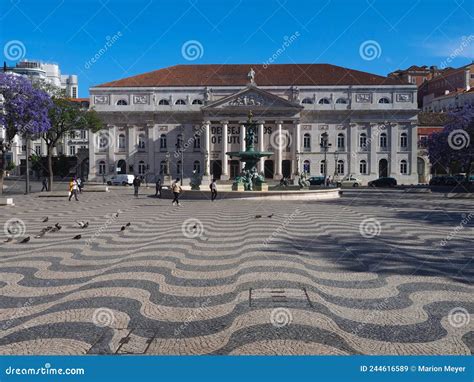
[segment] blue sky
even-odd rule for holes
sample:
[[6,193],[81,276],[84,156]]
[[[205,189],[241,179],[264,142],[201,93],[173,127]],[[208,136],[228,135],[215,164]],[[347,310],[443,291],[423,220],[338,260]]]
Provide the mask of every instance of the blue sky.
[[[449,66],[465,65],[474,59],[474,1],[470,0],[377,0],[265,1],[261,0],[221,1],[93,0],[0,0],[0,41],[3,58],[11,66],[18,57],[58,62],[64,74],[77,74],[79,78],[80,96],[88,96],[88,88],[93,85],[177,64],[232,63],[266,63],[273,55],[275,63],[329,63],[383,75],[399,68],[405,68],[413,64],[443,66],[450,55],[455,55]],[[108,40],[109,45],[104,53],[99,53]],[[11,49],[16,44],[19,50]],[[98,55],[94,63],[91,58]]]

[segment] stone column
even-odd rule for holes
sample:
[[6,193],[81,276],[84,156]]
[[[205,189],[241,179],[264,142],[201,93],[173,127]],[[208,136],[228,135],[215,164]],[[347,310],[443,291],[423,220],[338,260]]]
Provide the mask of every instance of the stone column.
[[228,161],[228,155],[227,157],[226,153],[228,150],[228,121],[223,121],[221,122],[222,126],[222,149],[221,153],[222,171],[221,180],[228,180],[229,178]]
[[[240,151],[245,151],[246,149],[246,144],[245,140],[246,132],[245,122],[240,122]],[[241,168],[243,169],[245,165],[242,161],[241,164]]]
[[204,152],[204,171],[202,181],[203,184],[211,182],[210,181],[210,121],[205,121],[204,124],[204,140],[203,144]]
[[[89,176],[88,180],[93,181],[99,181],[98,176],[98,169],[96,166],[96,150],[98,150],[98,147],[96,147],[96,134],[91,132],[88,134],[89,160]],[[108,171],[108,169],[106,169],[106,174]]]
[[[418,147],[418,140],[417,123],[412,121],[408,127],[410,128],[409,151],[410,149],[409,156],[410,159],[408,164],[409,168],[408,169],[409,173],[412,177],[412,180],[415,184],[418,183],[417,159]],[[425,176],[429,176],[431,172],[425,172]]]
[[[115,159],[115,152],[117,146],[118,148],[118,135],[117,126],[107,125],[108,129],[107,131],[108,147],[108,160],[106,161],[107,165],[106,171],[108,175],[111,165],[113,165],[113,174],[117,173],[116,167],[117,169],[117,163]],[[99,144],[100,142],[100,138],[98,142]]]
[[299,121],[295,121],[295,127],[293,131],[293,140],[291,144],[292,148],[293,166],[293,175],[298,176],[302,170],[300,161],[301,161],[300,155],[301,147],[301,126]]
[[398,127],[396,123],[389,123],[390,129],[390,176],[393,177],[397,178],[398,168],[397,158],[398,146]]
[[348,151],[349,169],[349,173],[354,175],[359,173],[359,169],[357,167],[358,154],[357,156],[358,149],[358,139],[357,123],[350,123],[348,126]]
[[370,176],[373,177],[378,177],[378,165],[376,155],[377,148],[378,144],[379,134],[379,127],[378,129],[379,124],[375,123],[371,123],[370,126],[370,153],[369,158],[370,164],[369,168]]
[[[136,151],[136,144],[135,140],[136,136],[136,127],[133,125],[127,125],[126,128],[127,128],[128,148],[128,154],[126,160],[127,167],[126,172],[128,175],[130,172],[129,167],[135,164],[132,161],[133,156]],[[138,171],[138,167],[137,169],[134,165],[133,170],[133,174]]]
[[148,164],[147,164],[149,167],[148,171],[149,177],[148,181],[156,181],[155,176],[158,174],[155,174],[155,153],[154,146],[155,142],[154,131],[154,124],[147,124],[148,134],[148,139],[146,149],[147,147],[148,159]]
[[276,145],[277,143],[276,154],[276,160],[274,178],[279,180],[282,176],[282,166],[283,148],[282,143],[283,139],[282,132],[282,127],[283,121],[276,121],[277,127],[277,136],[275,140]]
[[[260,151],[264,151],[264,121],[259,121],[258,128],[258,150]],[[258,170],[260,172],[264,172],[264,164],[265,158],[264,157],[259,159]]]

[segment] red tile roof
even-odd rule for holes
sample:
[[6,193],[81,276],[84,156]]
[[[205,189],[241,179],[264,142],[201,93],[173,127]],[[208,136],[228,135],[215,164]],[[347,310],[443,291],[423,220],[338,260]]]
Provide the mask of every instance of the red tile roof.
[[98,85],[100,87],[146,87],[201,86],[245,86],[248,82],[247,74],[252,66],[255,73],[255,81],[259,86],[324,85],[394,85],[407,84],[401,80],[377,75],[328,64],[271,64],[267,66],[260,64],[232,64],[228,65],[210,64],[208,65],[177,65],[146,73]]

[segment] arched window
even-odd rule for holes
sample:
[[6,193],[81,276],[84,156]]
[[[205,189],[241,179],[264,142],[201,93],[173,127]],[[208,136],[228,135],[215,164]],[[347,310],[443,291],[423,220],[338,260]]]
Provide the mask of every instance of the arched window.
[[177,101],[176,99],[175,105],[186,105],[186,101],[183,99],[178,99]]
[[138,171],[139,175],[144,175],[146,172],[146,166],[144,161],[139,161],[138,166]]
[[176,143],[176,148],[178,149],[182,148],[183,141],[183,137],[182,134],[178,134],[177,136]]
[[323,98],[319,100],[318,103],[319,104],[330,104],[330,100],[327,98]]
[[178,175],[181,175],[182,165],[181,160],[177,161],[176,167],[176,171]]
[[339,175],[343,175],[344,173],[344,161],[342,160],[338,160],[337,165],[337,174]]
[[202,105],[203,103],[204,102],[200,99],[194,99],[192,102],[193,105]]
[[344,98],[339,98],[336,100],[336,104],[347,104],[348,102],[348,100]]
[[360,148],[365,149],[367,146],[367,137],[366,133],[361,133],[359,136],[359,144]]
[[158,104],[161,105],[169,105],[169,101],[166,99],[161,99]]
[[160,163],[160,174],[166,174],[166,161],[164,160],[163,159]]
[[326,172],[326,164],[325,160],[322,160],[320,164],[320,172],[323,176]]
[[195,161],[194,161],[193,165],[193,169],[196,174],[200,174],[201,170],[201,166],[199,161],[197,160]]
[[313,99],[309,98],[304,98],[301,103],[304,104],[313,104]]
[[125,99],[121,99],[117,101],[116,105],[120,106],[127,105],[128,105],[128,103]]
[[310,151],[311,149],[311,137],[309,133],[305,133],[303,139],[303,149],[306,151]]
[[406,148],[408,145],[408,138],[407,133],[401,133],[400,138],[400,147],[402,148]]
[[122,150],[126,148],[126,139],[125,134],[120,133],[118,137],[118,146],[119,150]]
[[380,148],[386,148],[387,146],[387,134],[385,133],[381,133],[380,136]]
[[167,138],[166,134],[161,134],[160,137],[160,149],[163,150],[167,148]]
[[407,161],[405,160],[401,160],[400,165],[400,172],[401,174],[406,175],[408,171],[407,165]]
[[310,174],[311,170],[310,172],[310,162],[309,160],[305,160],[303,164],[303,172],[309,174]]
[[337,148],[340,149],[344,149],[345,145],[345,138],[344,134],[340,133],[339,133],[337,137]]
[[366,160],[361,160],[359,164],[360,164],[360,174],[367,174],[367,164]]
[[389,98],[385,97],[383,97],[379,99],[378,103],[381,104],[389,104],[390,102]]
[[98,168],[99,174],[100,175],[105,175],[106,173],[106,165],[105,161],[100,161],[99,164]]
[[201,141],[200,136],[199,134],[195,134],[194,138],[194,142],[193,145],[194,149],[200,149],[201,145]]
[[146,145],[146,139],[144,134],[140,134],[138,137],[138,149],[143,150],[145,149]]

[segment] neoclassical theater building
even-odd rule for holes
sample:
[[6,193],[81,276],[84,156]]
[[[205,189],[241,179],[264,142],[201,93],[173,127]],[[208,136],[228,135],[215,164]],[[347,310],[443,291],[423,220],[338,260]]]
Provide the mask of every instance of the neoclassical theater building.
[[[417,184],[417,87],[399,80],[327,64],[230,65],[178,65],[99,85],[90,89],[90,103],[104,120],[104,129],[90,137],[89,180],[100,180],[105,176],[122,173],[144,175],[149,182],[169,172],[170,176],[190,178],[194,172],[223,180],[229,180],[239,174],[242,165],[234,158],[228,156],[225,152],[245,150],[245,123],[250,110],[257,125],[257,149],[274,152],[271,156],[260,160],[259,169],[268,179],[279,179],[283,176],[293,178],[303,171],[313,176],[325,174],[340,177],[351,174],[365,182],[383,176],[395,177],[399,184]],[[321,143],[327,133],[328,148],[322,147]]]

